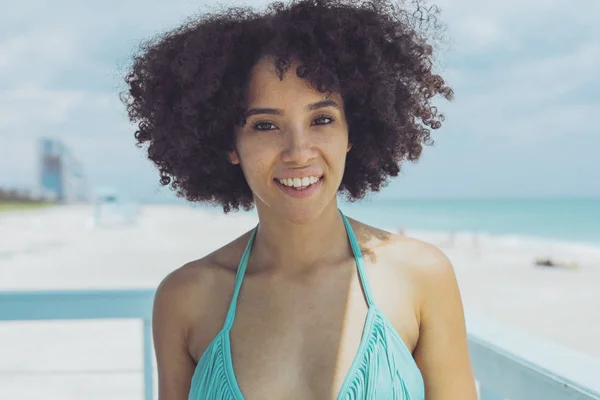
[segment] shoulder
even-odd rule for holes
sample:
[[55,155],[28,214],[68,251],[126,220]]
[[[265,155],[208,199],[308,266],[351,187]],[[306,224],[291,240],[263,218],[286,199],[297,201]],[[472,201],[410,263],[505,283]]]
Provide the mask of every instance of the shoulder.
[[247,242],[250,232],[246,232],[241,236],[214,251],[199,259],[191,261],[178,268],[167,275],[160,283],[156,292],[163,297],[174,298],[192,296],[201,296],[211,291],[211,288],[219,284],[221,279],[236,273],[239,259]]
[[169,336],[173,335],[173,339],[182,340],[187,344],[191,334],[191,330],[195,321],[203,319],[204,309],[203,305],[207,303],[211,295],[211,286],[215,279],[214,269],[217,268],[206,257],[186,264],[169,273],[159,284],[156,291],[153,308],[153,324],[156,337],[164,331],[169,331]]
[[453,272],[453,268],[449,259],[442,250],[432,244],[416,238],[397,234],[374,227],[355,220],[350,220],[362,250],[367,258],[370,255],[384,257],[398,266],[407,269],[413,274],[421,279],[436,279]]
[[351,225],[355,226],[356,235],[366,258],[372,257],[379,264],[383,264],[390,269],[388,276],[393,277],[399,281],[404,281],[408,279],[419,310],[429,303],[432,296],[453,296],[457,288],[454,268],[450,260],[444,252],[436,246],[432,244],[419,239],[397,234],[379,229],[354,220]]
[[215,274],[211,271],[217,267],[211,263],[206,257],[186,264],[169,273],[160,283],[156,291],[155,302],[155,309],[166,307],[171,311],[176,311],[183,314],[188,308],[184,306],[190,301],[203,297],[210,288],[210,283],[214,278]]
[[[243,251],[243,241],[248,234],[247,233],[209,254],[199,259],[189,262],[169,273],[160,283],[157,288],[154,301],[154,319],[177,326],[181,327],[187,337],[189,334],[189,330],[200,321],[204,321],[212,315],[211,309],[220,310],[227,299],[227,293],[233,289],[233,283],[237,269],[237,262]],[[210,310],[206,305],[210,304]]]

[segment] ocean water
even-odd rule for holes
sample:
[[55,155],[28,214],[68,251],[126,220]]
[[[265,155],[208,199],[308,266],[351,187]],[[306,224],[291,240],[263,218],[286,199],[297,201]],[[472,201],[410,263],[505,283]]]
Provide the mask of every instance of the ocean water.
[[600,245],[600,198],[581,198],[575,199],[557,198],[545,199],[414,199],[378,199],[352,203],[340,202],[340,209],[346,214],[369,224],[388,229],[396,229],[400,227],[410,230],[447,231],[486,233],[492,235],[503,235],[540,238]]
[[[399,227],[405,230],[486,234],[497,236],[509,236],[515,239],[545,239],[582,244],[600,245],[600,198],[545,198],[535,199],[531,198],[511,199],[507,198],[497,199],[380,199],[374,198],[352,203],[340,201],[338,206],[345,214],[368,224],[389,230],[396,231]],[[209,207],[214,212],[220,212],[220,209]],[[254,209],[248,213],[255,213]]]

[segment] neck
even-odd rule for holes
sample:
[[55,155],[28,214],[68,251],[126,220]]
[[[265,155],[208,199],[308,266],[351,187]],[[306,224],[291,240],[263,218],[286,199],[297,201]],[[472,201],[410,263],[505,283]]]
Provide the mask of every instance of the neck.
[[299,224],[257,207],[260,224],[256,235],[253,253],[257,270],[270,270],[274,272],[307,270],[323,263],[342,259],[351,252],[344,223],[334,200],[331,205],[326,207],[322,214],[308,222]]

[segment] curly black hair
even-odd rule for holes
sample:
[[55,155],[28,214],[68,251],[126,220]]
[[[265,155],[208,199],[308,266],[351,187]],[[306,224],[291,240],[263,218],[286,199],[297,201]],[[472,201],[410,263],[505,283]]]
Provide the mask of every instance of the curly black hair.
[[345,170],[339,190],[350,201],[361,199],[370,191],[378,191],[393,177],[399,174],[402,161],[418,161],[424,144],[431,146],[430,129],[439,129],[444,118],[430,102],[436,94],[452,100],[453,91],[440,76],[432,72],[433,50],[427,32],[440,27],[437,7],[424,5],[422,1],[413,1],[410,7],[384,0],[299,0],[286,4],[277,2],[270,5],[261,13],[250,8],[232,7],[190,19],[179,27],[142,43],[125,78],[128,88],[121,95],[131,121],[137,124],[135,135],[139,147],[148,141],[148,157],[159,168],[161,185],[172,185],[178,196],[193,202],[203,202],[223,207],[224,212],[253,208],[253,196],[240,167],[229,162],[227,155],[233,149],[235,125],[244,125],[244,91],[252,68],[263,56],[272,56],[280,79],[287,71],[293,57],[302,63],[295,73],[323,93],[340,93],[344,102],[352,150],[347,155]]

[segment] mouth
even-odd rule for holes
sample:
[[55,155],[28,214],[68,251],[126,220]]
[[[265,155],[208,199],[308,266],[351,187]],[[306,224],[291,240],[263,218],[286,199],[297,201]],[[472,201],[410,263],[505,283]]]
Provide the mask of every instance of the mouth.
[[288,187],[293,188],[297,190],[304,190],[314,184],[318,183],[322,178],[322,176],[305,176],[307,177],[283,178],[276,178],[274,179],[282,185]]
[[274,180],[277,185],[284,193],[293,197],[307,197],[313,194],[322,186],[323,176],[312,175],[314,176],[287,178],[275,178]]

